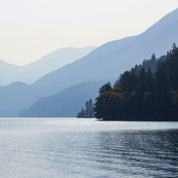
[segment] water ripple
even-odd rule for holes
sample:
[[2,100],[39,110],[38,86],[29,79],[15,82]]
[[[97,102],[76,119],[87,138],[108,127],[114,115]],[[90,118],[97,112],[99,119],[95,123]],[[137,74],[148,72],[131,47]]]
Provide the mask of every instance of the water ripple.
[[[0,177],[15,178],[24,178],[28,177],[45,178],[52,177],[56,178],[61,177],[142,177],[178,177],[178,129],[170,123],[162,123],[160,128],[156,129],[159,125],[154,123],[152,130],[149,123],[127,123],[113,122],[111,123],[99,122],[92,120],[90,124],[89,120],[83,122],[82,120],[75,122],[74,120],[66,121],[62,120],[61,124],[59,119],[37,121],[36,126],[34,118],[24,121],[23,119],[18,121],[11,119],[7,120],[0,120]],[[77,124],[80,126],[77,132]],[[70,132],[68,129],[71,127]]]

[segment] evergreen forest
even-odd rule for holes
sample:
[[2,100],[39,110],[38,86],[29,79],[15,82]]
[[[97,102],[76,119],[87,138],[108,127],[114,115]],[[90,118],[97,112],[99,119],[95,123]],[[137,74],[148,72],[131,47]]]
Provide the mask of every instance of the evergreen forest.
[[93,106],[93,102],[91,98],[87,101],[86,100],[85,107],[86,108],[82,108],[80,112],[77,114],[77,118],[93,118],[94,116]]
[[102,86],[99,90],[99,95],[96,99],[94,106],[95,118],[103,120],[115,120],[138,121],[178,121],[178,49],[174,43],[172,48],[166,55],[161,57],[157,60],[154,54],[150,60],[145,60],[141,65],[137,65],[129,71],[124,72],[116,82],[112,88],[111,84],[109,82]]

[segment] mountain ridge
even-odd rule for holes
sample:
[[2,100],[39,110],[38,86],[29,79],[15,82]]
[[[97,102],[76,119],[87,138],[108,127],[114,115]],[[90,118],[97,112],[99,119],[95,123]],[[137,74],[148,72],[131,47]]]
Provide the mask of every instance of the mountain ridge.
[[95,46],[89,46],[81,48],[71,47],[61,48],[48,54],[33,62],[23,66],[21,66],[10,64],[2,60],[0,62],[0,83],[1,85],[5,85],[18,81],[24,82],[28,84],[31,84],[36,80],[44,75],[53,71],[61,67],[78,59],[84,56],[96,48]]
[[[158,58],[167,51],[170,47],[174,43],[178,44],[178,39],[177,35],[178,27],[178,9],[170,13],[153,25],[140,35],[133,36],[109,42],[97,48],[87,55],[82,58],[51,73],[44,76],[32,84],[32,88],[42,94],[46,93],[49,95],[54,94],[59,91],[72,85],[76,85],[85,81],[97,81],[105,79],[107,80],[115,78],[121,73],[130,68],[136,64],[140,64],[144,59],[150,58],[154,52]],[[43,86],[45,89],[41,90],[39,86]],[[162,28],[160,29],[158,28],[160,23]],[[167,25],[165,22],[171,20]],[[164,24],[164,29],[162,26]],[[70,79],[72,75],[72,80]],[[82,76],[79,74],[82,73]]]
[[[72,86],[75,86],[85,82],[94,82],[104,80],[116,80],[120,74],[129,69],[137,64],[141,64],[143,60],[151,57],[154,52],[157,58],[164,54],[169,50],[173,43],[178,44],[178,9],[176,11],[167,15],[169,17],[163,17],[157,24],[165,24],[164,28],[159,29],[156,24],[149,28],[144,32],[142,34],[121,39],[109,42],[97,48],[85,56],[74,62],[64,66],[42,77],[31,85],[27,87],[24,94],[22,89],[21,91],[23,95],[19,92],[21,90],[15,91],[11,90],[11,93],[2,92],[3,99],[0,103],[0,116],[1,114],[1,107],[4,107],[3,103],[7,103],[6,110],[6,115],[10,114],[11,110],[14,104],[16,108],[13,113],[16,113],[24,109],[24,107],[28,108],[40,98],[56,94]],[[172,20],[172,24],[170,21],[167,26],[165,18]],[[21,100],[24,97],[22,101],[18,101],[18,96]],[[8,108],[8,102],[11,107],[9,110]],[[79,92],[83,92],[82,90]],[[88,92],[88,96],[90,95]],[[16,104],[18,107],[17,109]]]
[[26,117],[59,117],[57,116],[64,117],[75,117],[77,113],[81,108],[81,107],[85,101],[91,98],[94,100],[95,98],[98,94],[98,88],[106,82],[107,81],[101,81],[97,82],[87,82],[74,86],[72,86],[54,95],[50,96],[43,97],[38,100],[26,110],[22,111],[19,116]]

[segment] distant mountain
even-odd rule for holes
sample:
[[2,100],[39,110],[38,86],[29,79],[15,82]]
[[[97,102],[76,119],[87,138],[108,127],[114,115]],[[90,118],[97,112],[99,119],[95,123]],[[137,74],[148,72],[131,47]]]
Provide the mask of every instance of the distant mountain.
[[[83,107],[87,100],[91,98],[94,102],[96,97],[98,97],[98,92],[100,87],[107,83],[109,81],[101,81],[99,82],[92,82],[84,83],[74,86],[68,88],[54,95],[41,98],[38,100],[32,105],[31,105],[29,109],[24,110],[21,114],[21,116],[26,117],[76,117],[78,113]],[[138,75],[143,68],[146,71],[150,70],[151,72],[155,73],[158,63],[162,61],[166,61],[166,57],[165,55],[159,58],[159,60],[155,58],[154,54],[151,58],[152,59],[144,60],[143,63],[139,65],[134,65],[136,66],[130,70],[134,70]],[[111,86],[114,82],[113,88],[119,85],[120,83],[120,76],[117,81],[111,80]]]
[[95,98],[98,94],[99,87],[105,83],[107,81],[102,81],[98,82],[93,82],[83,83],[66,89],[55,95],[41,98],[36,102],[27,110],[23,111],[20,116],[27,117],[73,117],[77,117],[76,116],[78,112],[86,101],[87,100],[91,98],[94,100]]
[[[143,59],[150,58],[153,53],[158,57],[166,53],[167,50],[169,50],[173,43],[178,44],[178,9],[177,9],[164,17],[159,21],[143,33],[139,35],[118,40],[107,43],[97,48],[87,55],[80,59],[72,63],[60,68],[53,72],[46,75],[35,82],[31,85],[27,87],[27,93],[23,93],[23,89],[19,88],[18,91],[12,89],[11,92],[6,92],[4,88],[2,93],[0,90],[1,95],[5,98],[6,106],[3,105],[4,101],[0,101],[0,107],[2,106],[4,109],[4,114],[11,115],[11,109],[16,107],[15,103],[19,101],[23,98],[24,103],[20,102],[16,111],[22,111],[25,107],[27,108],[31,105],[41,97],[49,96],[64,91],[68,88],[84,83],[99,81],[104,80],[117,79],[120,74],[134,66],[136,64],[142,63]],[[73,105],[70,104],[75,97],[70,93],[67,94],[71,97],[66,100],[67,104],[65,102],[65,98],[60,97],[59,106],[64,109],[65,108],[69,111],[72,110]],[[52,107],[50,106],[58,107],[55,99],[54,103],[50,100],[46,100],[44,107]],[[86,92],[81,88],[78,93],[83,97],[82,93]],[[87,95],[90,98],[93,94],[88,92]],[[43,105],[40,100],[39,107],[37,110]],[[34,111],[37,103],[35,107],[30,108]],[[69,107],[67,109],[66,106],[68,103]],[[62,101],[63,105],[60,105]],[[84,102],[89,99],[87,98]],[[1,111],[0,116],[2,116]],[[63,114],[57,116],[65,115]],[[22,95],[19,93],[22,92]]]
[[10,79],[15,77],[13,76],[17,74],[21,71],[21,67],[19,66],[17,66],[10,64],[7,63],[2,60],[0,60],[0,85],[3,85],[8,84],[12,82],[14,82],[14,80]]
[[60,91],[73,85],[76,85],[88,81],[92,81],[107,80],[117,78],[119,74],[132,67],[136,64],[140,64],[144,59],[150,58],[153,53],[158,57],[165,53],[172,45],[174,43],[178,44],[178,8],[176,10],[168,14],[155,24],[143,33],[139,35],[118,40],[107,43],[96,49],[84,57],[49,74],[41,78],[37,81],[31,86],[38,95],[42,96],[54,94]]
[[2,85],[6,85],[10,83],[18,81],[28,83],[26,84],[30,84],[32,83],[44,75],[51,72],[56,70],[57,69],[78,59],[86,55],[96,48],[97,47],[91,46],[87,46],[89,47],[79,48],[70,47],[66,48],[62,48],[47,55],[34,62],[24,66],[18,66],[12,65],[2,61],[0,61],[0,84]]
[[19,111],[21,111],[23,107],[24,110],[28,105],[35,101],[33,100],[33,96],[30,91],[30,87],[24,83],[19,82],[15,82],[15,83],[8,85],[9,86],[0,87],[0,116],[3,117],[14,117],[19,115]]

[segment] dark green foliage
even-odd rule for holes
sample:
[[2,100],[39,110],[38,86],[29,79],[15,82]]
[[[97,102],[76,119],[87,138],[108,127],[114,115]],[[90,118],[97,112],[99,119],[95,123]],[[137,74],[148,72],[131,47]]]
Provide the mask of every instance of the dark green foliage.
[[77,115],[77,118],[93,118],[94,117],[93,104],[91,97],[90,100],[85,103],[85,110],[83,107],[81,110]]
[[[164,56],[162,56],[159,60],[157,60],[156,59],[155,54],[153,54],[151,59],[147,60],[144,60],[142,64],[140,65],[135,65],[135,67],[130,70],[132,71],[127,71],[123,74],[121,75],[119,79],[115,82],[114,87],[117,87],[122,81],[122,86],[133,87],[136,85],[135,80],[136,78],[139,74],[142,69],[146,70],[144,71],[149,71],[153,73],[155,73],[157,64],[158,64],[158,61],[160,60],[161,61],[165,60],[166,57]],[[123,83],[123,82],[127,82],[128,83]]]
[[[158,60],[155,59],[155,55],[152,56],[151,60],[144,61],[142,65],[137,66],[121,75],[119,80],[115,82],[114,88],[107,90],[102,90],[96,100],[94,109],[96,118],[106,120],[135,120],[160,121],[158,120],[167,121],[178,121],[178,48],[173,44],[173,48],[166,56],[162,57]],[[106,84],[104,86],[100,88],[106,88]]]
[[112,90],[111,84],[112,83],[108,82],[106,84],[102,86],[99,90],[100,95],[101,94],[108,91]]

